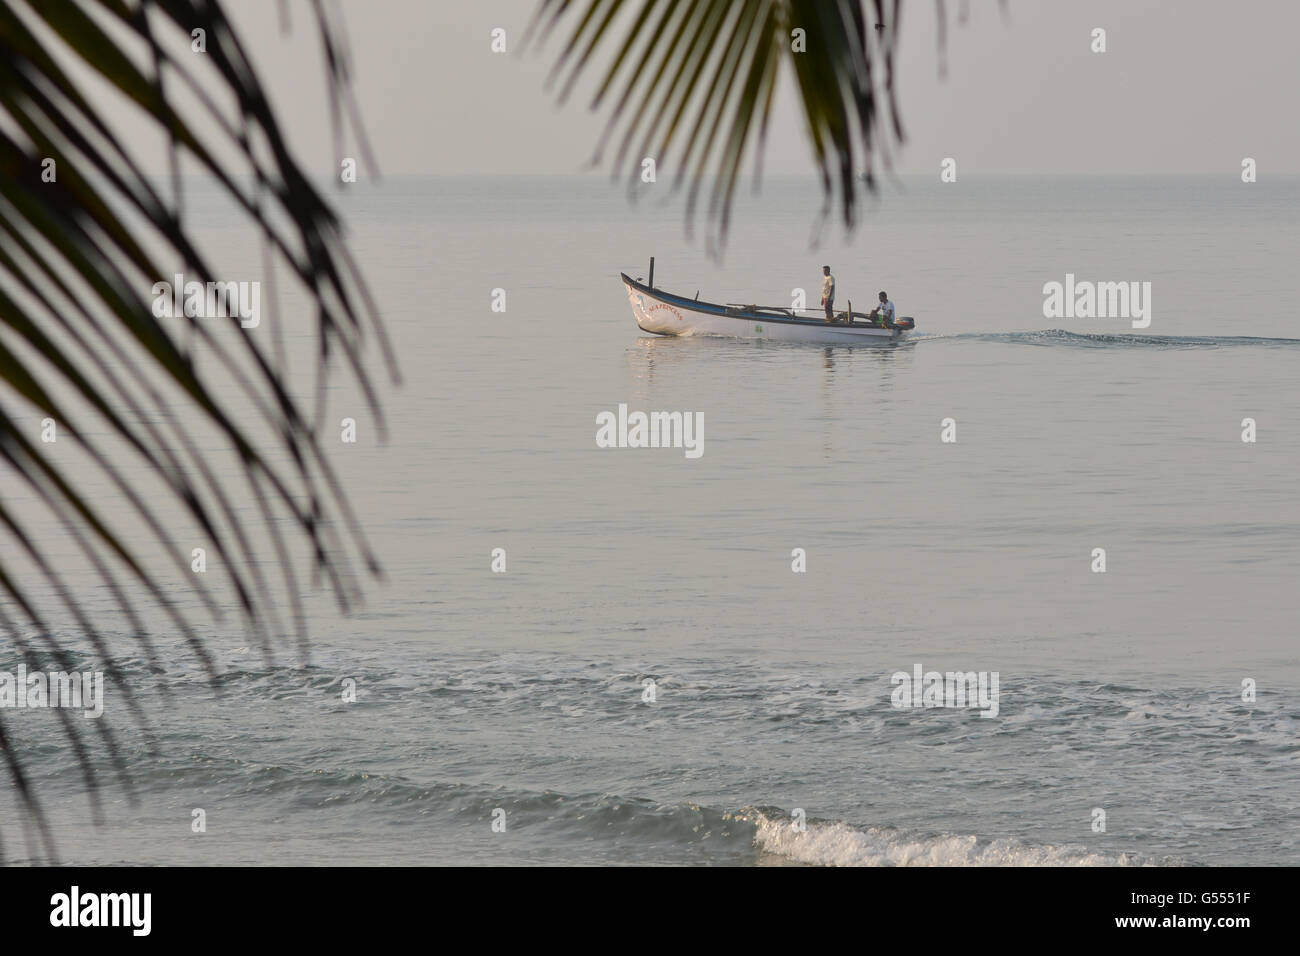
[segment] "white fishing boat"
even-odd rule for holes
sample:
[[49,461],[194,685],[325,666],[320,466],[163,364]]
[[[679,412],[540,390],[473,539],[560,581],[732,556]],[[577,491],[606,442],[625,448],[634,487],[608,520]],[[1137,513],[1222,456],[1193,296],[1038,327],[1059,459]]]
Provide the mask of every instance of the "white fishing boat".
[[621,273],[638,326],[644,331],[660,335],[709,335],[808,343],[887,345],[899,342],[916,326],[912,317],[900,317],[891,323],[885,323],[869,313],[855,312],[851,308],[834,311],[836,321],[828,321],[823,309],[798,309],[735,303],[719,304],[677,295],[653,287],[654,261],[652,257],[648,283]]

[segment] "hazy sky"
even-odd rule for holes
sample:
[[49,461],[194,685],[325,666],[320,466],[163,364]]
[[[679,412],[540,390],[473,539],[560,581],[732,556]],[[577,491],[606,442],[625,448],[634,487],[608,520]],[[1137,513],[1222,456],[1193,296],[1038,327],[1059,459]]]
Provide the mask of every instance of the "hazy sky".
[[[942,157],[955,156],[961,173],[1163,172],[1236,174],[1245,155],[1257,159],[1260,175],[1300,172],[1300,132],[1294,99],[1300,84],[1300,2],[1275,0],[1008,0],[1005,15],[993,0],[974,0],[966,25],[958,24],[960,0],[949,0],[949,77],[939,79],[934,2],[904,0],[898,87],[908,140],[896,158],[900,173],[936,173]],[[537,0],[339,0],[355,59],[357,92],[381,170],[388,174],[571,173],[583,169],[605,118],[589,113],[583,96],[558,109],[542,83],[562,39],[556,35],[540,55],[518,55],[517,48]],[[227,0],[305,164],[322,173],[335,173],[318,44],[306,3],[291,0],[292,32],[281,34],[276,4],[263,0]],[[780,173],[809,171],[809,151],[788,81],[780,93],[765,160],[766,171]],[[507,30],[508,54],[490,52],[490,33],[495,26]],[[1090,52],[1092,28],[1106,28],[1108,52]]]

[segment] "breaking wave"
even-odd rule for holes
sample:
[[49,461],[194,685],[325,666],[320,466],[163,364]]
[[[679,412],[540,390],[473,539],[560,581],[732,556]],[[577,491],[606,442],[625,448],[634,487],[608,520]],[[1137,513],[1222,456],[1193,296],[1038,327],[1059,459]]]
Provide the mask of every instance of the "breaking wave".
[[1081,846],[1031,845],[1005,839],[984,840],[972,835],[911,836],[886,828],[857,828],[840,822],[807,824],[805,832],[796,831],[788,819],[757,814],[755,844],[762,852],[807,865],[880,867],[903,866],[985,867],[1004,866],[1138,866],[1155,864],[1133,854],[1098,853]]

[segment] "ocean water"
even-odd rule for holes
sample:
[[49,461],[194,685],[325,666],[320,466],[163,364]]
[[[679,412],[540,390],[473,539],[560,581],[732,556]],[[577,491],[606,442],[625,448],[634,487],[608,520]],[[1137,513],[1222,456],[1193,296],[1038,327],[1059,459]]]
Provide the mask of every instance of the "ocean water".
[[[95,824],[85,783],[50,711],[6,711],[66,863],[933,865],[1191,865],[1300,863],[1300,588],[1296,478],[1300,457],[1300,336],[1294,314],[1300,180],[1022,179],[887,183],[851,238],[830,222],[811,246],[820,200],[814,183],[777,178],[740,197],[725,258],[714,260],[683,228],[681,203],[651,191],[633,203],[600,176],[544,179],[393,179],[336,197],[400,358],[403,384],[385,389],[388,444],[350,384],[329,388],[331,417],[356,417],[361,441],[330,451],[387,572],[355,615],[340,619],[326,594],[310,599],[311,657],[304,662],[287,638],[269,660],[234,617],[202,627],[222,673],[214,689],[180,639],[159,626],[150,660],[52,521],[32,520],[119,650],[153,732],[152,749],[111,686],[108,711],[136,802],[97,746],[104,820]],[[856,308],[882,288],[918,325],[912,341],[886,349],[647,337],[636,328],[617,273],[643,275],[653,254],[659,287],[716,301],[789,302],[797,287],[815,304],[825,261]],[[1152,282],[1152,324],[1043,317],[1044,282],[1078,280]],[[596,415],[618,408],[703,413],[705,450],[596,448]],[[892,673],[924,670],[998,673],[999,710],[892,707]],[[205,248],[233,278],[263,277],[255,239],[206,184],[191,184],[189,212]],[[311,362],[310,317],[287,288],[263,324],[280,323],[291,359]],[[10,863],[37,859],[8,788],[0,788],[0,829]],[[78,641],[76,623],[50,597],[47,609],[65,641]],[[184,579],[175,580],[174,599],[197,609]],[[207,832],[190,831],[194,809],[205,810]],[[1242,442],[1244,418],[1256,420],[1257,441]],[[941,442],[941,421],[952,418],[957,441]],[[792,572],[792,551],[804,549],[807,572]],[[505,549],[505,573],[491,571],[494,548]],[[32,500],[6,479],[5,500]],[[6,642],[0,671],[18,666]]]

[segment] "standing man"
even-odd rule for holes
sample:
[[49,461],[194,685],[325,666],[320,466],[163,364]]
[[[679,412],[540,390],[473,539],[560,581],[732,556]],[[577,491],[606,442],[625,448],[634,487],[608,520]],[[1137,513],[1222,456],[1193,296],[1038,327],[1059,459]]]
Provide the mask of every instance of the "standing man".
[[835,289],[835,278],[831,273],[829,265],[823,265],[822,303],[825,308],[826,318],[828,322],[834,322],[833,311],[833,304]]

